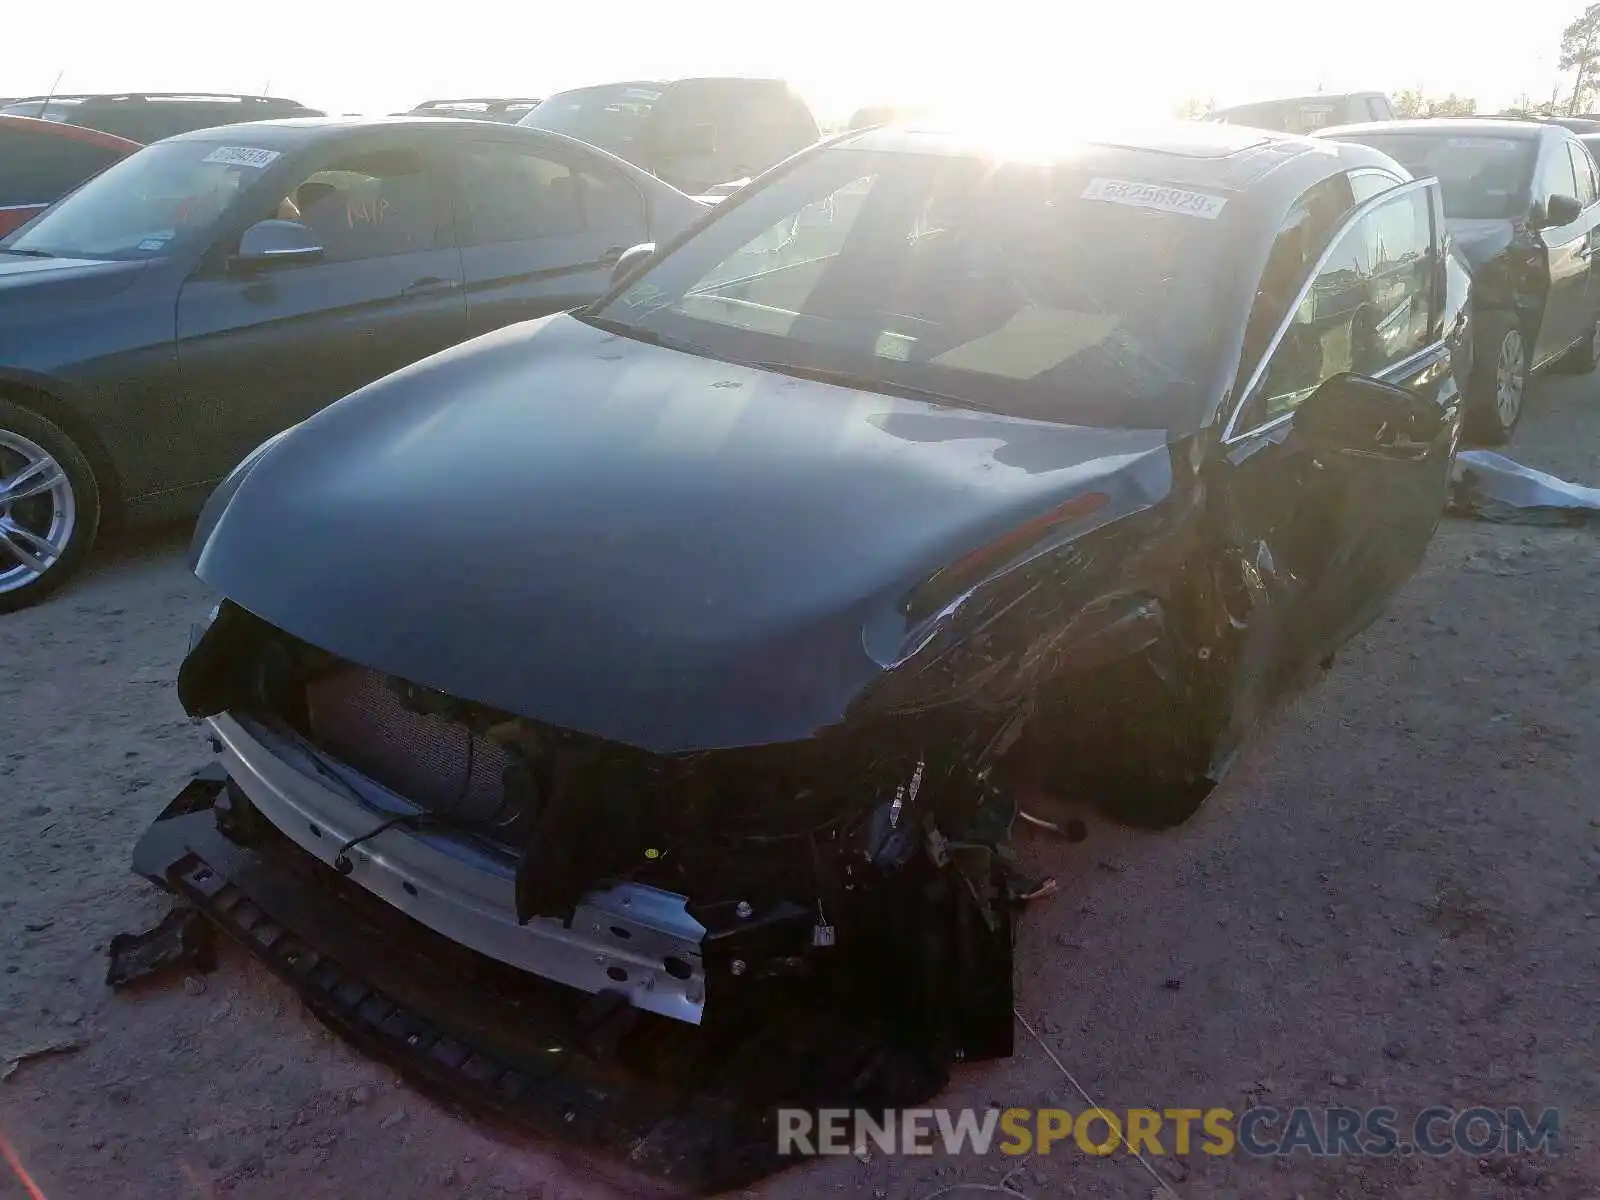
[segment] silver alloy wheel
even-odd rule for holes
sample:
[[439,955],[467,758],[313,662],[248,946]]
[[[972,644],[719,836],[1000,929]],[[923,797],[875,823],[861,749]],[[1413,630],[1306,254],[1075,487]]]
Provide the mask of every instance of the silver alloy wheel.
[[1518,329],[1513,328],[1506,331],[1500,346],[1496,367],[1496,383],[1495,404],[1502,426],[1508,430],[1514,425],[1520,413],[1526,378],[1526,360],[1522,335]]
[[76,500],[72,485],[62,465],[45,448],[13,431],[0,428],[0,594],[17,590],[42,577],[66,552],[76,525]]

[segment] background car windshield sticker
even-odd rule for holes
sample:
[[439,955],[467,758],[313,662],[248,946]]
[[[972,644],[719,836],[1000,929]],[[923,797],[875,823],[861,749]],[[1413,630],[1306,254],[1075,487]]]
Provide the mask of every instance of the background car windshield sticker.
[[220,146],[201,160],[206,163],[216,163],[237,166],[251,167],[259,169],[267,167],[280,156],[280,152],[259,148],[231,146]]
[[1220,215],[1226,203],[1225,198],[1201,192],[1157,184],[1106,178],[1093,178],[1080,196],[1084,199],[1179,214],[1210,220]]
[[174,231],[166,230],[149,234],[137,243],[136,250],[140,252],[152,252],[162,250],[174,236]]
[[647,283],[639,283],[628,289],[621,297],[622,303],[630,309],[645,309],[650,312],[662,306],[663,291],[658,287]]

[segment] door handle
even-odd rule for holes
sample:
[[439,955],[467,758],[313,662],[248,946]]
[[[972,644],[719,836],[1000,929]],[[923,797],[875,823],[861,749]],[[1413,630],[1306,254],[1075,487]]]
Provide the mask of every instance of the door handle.
[[424,276],[414,280],[403,288],[401,294],[408,295],[437,291],[441,292],[458,290],[462,285],[458,279],[435,276]]

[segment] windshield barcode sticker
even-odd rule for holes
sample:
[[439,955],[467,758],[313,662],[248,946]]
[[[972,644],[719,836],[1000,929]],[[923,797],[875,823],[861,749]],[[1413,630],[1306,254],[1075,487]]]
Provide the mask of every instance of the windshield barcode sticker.
[[248,147],[222,146],[207,155],[202,161],[206,163],[211,163],[258,168],[265,168],[280,156],[279,152],[264,149]]
[[1219,216],[1226,202],[1224,197],[1162,185],[1105,178],[1091,179],[1080,198],[1161,211],[1178,213],[1210,220]]

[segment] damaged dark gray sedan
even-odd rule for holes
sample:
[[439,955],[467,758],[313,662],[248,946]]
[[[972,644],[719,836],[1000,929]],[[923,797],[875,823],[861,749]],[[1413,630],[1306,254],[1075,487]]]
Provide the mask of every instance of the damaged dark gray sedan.
[[[183,662],[180,699],[215,735],[224,772],[187,789],[140,843],[138,870],[194,899],[263,953],[292,933],[324,965],[351,914],[663,1019],[708,1025],[802,979],[846,978],[855,996],[917,1016],[950,1059],[1009,1053],[1011,916],[1024,879],[1008,849],[1022,746],[1055,791],[1091,796],[1140,825],[1174,825],[1194,813],[1258,717],[1377,615],[1416,566],[1439,517],[1461,422],[1452,357],[1464,333],[1465,276],[1449,256],[1438,190],[1372,149],[1200,124],[1011,159],[947,133],[876,129],[798,156],[726,202],[717,216],[629,270],[612,295],[587,310],[512,327],[436,355],[361,390],[260,447],[212,496],[193,543],[196,573],[225,597]],[[297,870],[301,889],[252,889],[268,870]],[[311,887],[337,889],[354,907],[307,905]]]

